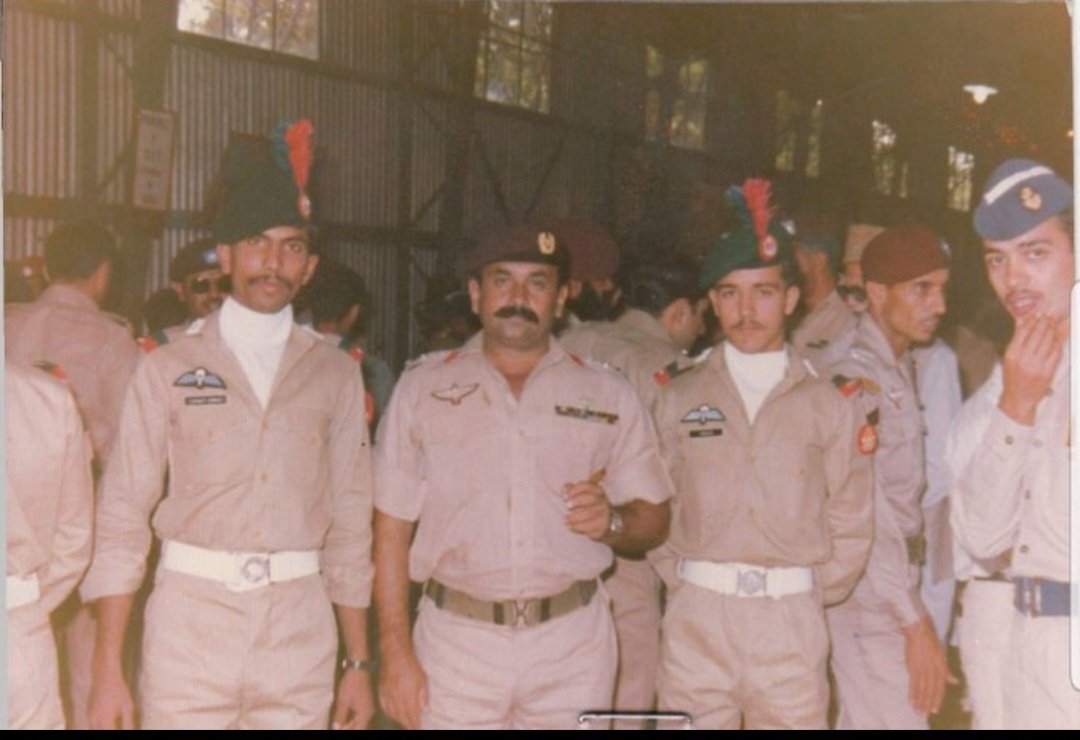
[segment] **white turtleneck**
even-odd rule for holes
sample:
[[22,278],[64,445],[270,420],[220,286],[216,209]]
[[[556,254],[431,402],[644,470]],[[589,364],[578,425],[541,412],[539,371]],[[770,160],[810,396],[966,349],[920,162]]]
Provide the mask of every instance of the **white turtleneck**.
[[220,313],[219,324],[222,337],[226,345],[236,356],[256,396],[263,407],[267,406],[272,386],[284,348],[293,326],[293,312],[291,304],[274,314],[259,313],[244,306],[229,296],[223,303]]
[[750,423],[754,421],[758,412],[766,397],[783,378],[788,366],[788,356],[785,348],[778,351],[750,354],[742,353],[729,342],[724,342],[725,361],[745,406]]

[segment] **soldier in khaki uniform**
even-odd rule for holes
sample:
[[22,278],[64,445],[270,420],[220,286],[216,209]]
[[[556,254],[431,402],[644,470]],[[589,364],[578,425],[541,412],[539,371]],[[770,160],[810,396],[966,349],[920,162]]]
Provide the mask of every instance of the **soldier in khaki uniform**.
[[76,406],[67,385],[37,369],[8,362],[5,371],[6,456],[5,491],[7,527],[7,565],[6,588],[8,668],[8,729],[64,729],[64,719],[60,701],[56,647],[48,616],[73,591],[90,561],[93,514],[93,491],[90,467],[91,450]]
[[[294,322],[290,303],[317,265],[311,250],[304,159],[291,157],[285,170],[266,142],[238,140],[225,156],[225,194],[214,228],[223,272],[232,276],[233,293],[219,311],[187,328],[183,336],[151,351],[139,366],[126,400],[117,442],[102,485],[94,559],[81,589],[85,599],[97,602],[99,622],[90,722],[99,729],[134,725],[134,706],[120,671],[120,657],[134,593],[142,582],[152,532],[163,540],[161,560],[146,611],[139,694],[141,722],[146,728],[325,728],[331,707],[337,646],[335,610],[345,642],[345,672],[338,687],[334,718],[337,724],[363,727],[373,713],[364,626],[372,576],[370,553],[371,472],[362,380],[355,362]],[[292,150],[311,125],[302,120],[283,133]],[[166,470],[169,491],[161,498]]]
[[791,334],[791,345],[802,355],[813,363],[835,338],[848,330],[855,320],[854,313],[837,291],[836,265],[839,261],[841,245],[832,223],[821,214],[807,212],[796,214],[792,222],[794,231],[792,238],[795,259],[804,278],[800,297],[808,311]]
[[919,569],[926,553],[920,500],[925,488],[924,425],[914,384],[909,349],[913,343],[930,341],[945,310],[944,290],[949,276],[947,250],[938,234],[920,225],[901,225],[883,231],[868,244],[860,260],[869,306],[852,330],[838,338],[823,359],[823,369],[844,394],[856,397],[866,424],[859,443],[874,453],[875,509],[874,541],[867,568],[850,598],[827,612],[833,645],[832,664],[839,695],[838,727],[848,729],[927,729],[927,716],[939,710],[948,673],[943,650],[919,594]]
[[[124,394],[139,355],[127,320],[99,309],[107,295],[117,256],[112,235],[102,225],[66,224],[57,228],[45,242],[45,262],[52,283],[34,303],[5,306],[5,355],[8,361],[30,364],[45,361],[63,368],[89,434],[93,450],[95,471],[100,472],[109,453],[119,417]],[[90,666],[95,628],[90,610],[81,607],[75,595],[61,607],[57,616],[69,681],[70,721],[72,729],[88,729],[86,712],[90,689]]]
[[[622,291],[628,309],[613,322],[584,322],[559,338],[565,348],[579,356],[601,361],[621,371],[630,380],[652,414],[661,390],[692,364],[685,353],[705,330],[704,315],[708,303],[697,284],[698,270],[691,260],[670,257],[649,259],[636,266],[623,281]],[[619,667],[614,708],[637,713],[654,707],[656,672],[659,660],[659,635],[661,615],[661,582],[652,567],[642,558],[617,557],[615,570],[604,581],[612,602],[612,608],[619,645]],[[633,724],[616,723],[618,727],[640,726],[640,722]]]
[[[470,298],[484,328],[458,351],[427,356],[402,375],[380,428],[376,452],[375,562],[382,665],[380,699],[386,712],[408,727],[574,728],[579,712],[611,705],[616,667],[616,644],[608,603],[597,577],[613,563],[613,548],[626,552],[642,551],[658,544],[666,534],[671,483],[661,463],[648,413],[625,378],[567,353],[549,331],[566,298],[566,254],[553,233],[521,226],[489,236],[468,256]],[[410,638],[407,605],[409,579],[425,584],[415,633]]]
[[751,180],[728,191],[728,199],[746,224],[724,234],[708,258],[701,277],[727,339],[662,393],[657,417],[664,451],[677,489],[670,541],[650,555],[668,586],[669,599],[664,620],[658,688],[660,710],[687,711],[702,728],[825,728],[828,703],[826,660],[829,651],[823,606],[846,597],[865,563],[871,540],[871,459],[857,449],[857,409],[824,379],[818,379],[794,350],[784,344],[784,325],[799,297],[787,233],[774,222],[762,234],[753,229],[747,204],[763,201],[743,194],[768,192],[767,181]]
[[992,172],[974,215],[974,228],[981,237],[989,282],[1016,325],[1013,336],[988,381],[965,403],[950,432],[946,457],[956,476],[951,522],[958,542],[972,560],[961,625],[961,653],[966,672],[972,677],[971,696],[977,726],[1013,729],[1074,729],[1080,726],[1080,693],[1070,678],[1070,611],[1075,585],[1070,586],[1070,549],[1077,546],[1075,534],[1076,509],[1070,507],[1070,363],[1070,296],[1075,270],[1073,188],[1050,168],[1030,159],[1009,159]]

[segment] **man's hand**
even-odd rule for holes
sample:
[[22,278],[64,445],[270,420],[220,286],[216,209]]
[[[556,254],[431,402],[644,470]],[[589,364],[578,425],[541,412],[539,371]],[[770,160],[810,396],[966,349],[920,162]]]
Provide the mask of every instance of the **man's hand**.
[[131,694],[120,671],[106,671],[94,669],[89,705],[88,716],[91,729],[98,730],[135,730],[135,709]]
[[1048,392],[1063,349],[1064,339],[1056,321],[1039,313],[1036,317],[1020,319],[1016,324],[1014,334],[1006,350],[1002,361],[1003,379],[1003,390],[998,407],[1008,416],[1018,423],[1030,426],[1034,424],[1037,405]]
[[589,481],[567,484],[563,491],[568,510],[566,522],[571,531],[581,534],[598,541],[603,539],[608,533],[612,507],[599,483]]
[[428,702],[426,677],[414,654],[410,650],[391,653],[385,652],[382,657],[379,690],[380,703],[385,713],[407,729],[414,730],[420,728],[421,710],[426,707]]
[[957,679],[949,673],[946,657],[929,618],[925,617],[918,622],[904,628],[906,662],[909,676],[909,701],[913,708],[926,716],[939,712],[944,696],[946,683],[956,683]]
[[335,699],[332,724],[332,728],[344,730],[365,730],[374,713],[374,704],[370,676],[363,670],[346,670],[339,683]]

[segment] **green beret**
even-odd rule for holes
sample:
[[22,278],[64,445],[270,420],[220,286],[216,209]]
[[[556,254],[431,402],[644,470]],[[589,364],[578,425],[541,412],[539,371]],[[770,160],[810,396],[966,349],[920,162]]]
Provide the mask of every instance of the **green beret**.
[[790,263],[793,259],[791,236],[781,224],[770,204],[771,185],[767,180],[749,179],[741,186],[732,186],[724,195],[740,220],[737,226],[721,235],[705,259],[699,282],[702,289],[709,289],[725,276],[735,270],[760,268]]

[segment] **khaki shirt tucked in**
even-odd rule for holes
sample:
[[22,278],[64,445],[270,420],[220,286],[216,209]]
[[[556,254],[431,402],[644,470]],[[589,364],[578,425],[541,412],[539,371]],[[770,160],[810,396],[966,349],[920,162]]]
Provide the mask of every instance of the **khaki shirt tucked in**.
[[[150,516],[158,537],[218,551],[263,552],[321,550],[323,573],[330,601],[344,606],[367,607],[373,572],[370,558],[371,464],[365,417],[364,387],[355,361],[311,331],[294,325],[286,343],[265,411],[259,403],[238,361],[222,340],[217,313],[189,327],[182,337],[152,350],[139,365],[126,398],[117,441],[105,473],[97,520],[97,545],[92,565],[80,590],[85,600],[136,592],[144,576],[146,554],[151,543]],[[161,498],[166,468],[169,474],[168,493]]]
[[518,400],[502,375],[485,359],[481,334],[476,334],[461,350],[424,357],[402,375],[380,427],[376,449],[376,507],[397,519],[419,522],[410,553],[410,578],[418,582],[432,578],[480,599],[497,600],[540,597],[560,592],[576,581],[598,577],[614,560],[611,547],[571,531],[566,524],[567,508],[563,495],[566,484],[603,476],[602,486],[615,506],[638,499],[658,504],[671,497],[671,484],[659,457],[655,435],[648,415],[630,384],[618,374],[569,355],[555,339],[528,378]]
[[58,365],[68,377],[71,389],[91,437],[95,456],[101,463],[107,459],[117,426],[123,399],[139,355],[130,327],[123,318],[101,311],[92,299],[72,288],[61,284],[53,284],[36,301],[29,304],[10,304],[5,307],[5,354],[8,360],[29,364],[45,360]]
[[860,434],[861,444],[874,452],[875,513],[874,542],[867,568],[853,595],[852,599],[874,609],[884,609],[902,625],[913,624],[925,614],[918,592],[918,568],[911,564],[906,539],[921,534],[923,526],[920,500],[926,487],[924,444],[925,429],[915,386],[910,353],[897,359],[883,333],[869,315],[862,314],[853,328],[835,341],[823,360],[823,376],[828,377],[845,393],[854,397],[861,410],[864,426]]
[[655,412],[658,397],[661,389],[692,364],[689,358],[673,343],[658,320],[644,311],[629,309],[613,322],[587,322],[579,324],[560,337],[560,341],[567,351],[606,363],[623,373],[638,392],[650,412]]
[[5,496],[7,520],[7,575],[12,576],[37,576],[41,595],[39,602],[42,615],[52,612],[75,588],[90,561],[92,543],[93,493],[90,465],[91,452],[84,428],[70,391],[63,382],[51,378],[43,371],[10,363],[6,367],[5,383],[6,445]]
[[662,394],[657,418],[664,454],[674,477],[677,495],[669,542],[657,551],[656,563],[666,580],[673,581],[676,558],[748,563],[767,567],[812,566],[827,604],[843,599],[854,586],[866,561],[872,534],[872,483],[870,457],[857,451],[858,410],[825,380],[813,376],[797,353],[789,350],[788,371],[764,402],[753,424],[749,421],[739,393],[725,361],[721,345],[694,369],[683,374]]
[[799,353],[816,366],[821,356],[835,339],[850,329],[856,321],[856,313],[851,310],[835,289],[822,302],[806,315],[792,333],[791,343]]
[[950,431],[946,454],[954,473],[952,523],[957,540],[975,559],[993,559],[997,562],[1011,553],[1010,574],[1065,582],[1069,580],[1070,524],[1069,497],[1069,346],[1065,347],[1049,392],[1037,407],[1035,425],[1027,426],[1015,422],[997,407],[1004,387],[1001,366],[997,364],[987,382],[963,406]]

